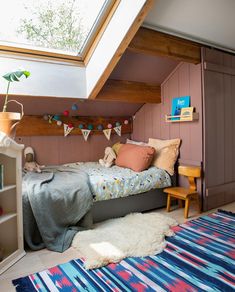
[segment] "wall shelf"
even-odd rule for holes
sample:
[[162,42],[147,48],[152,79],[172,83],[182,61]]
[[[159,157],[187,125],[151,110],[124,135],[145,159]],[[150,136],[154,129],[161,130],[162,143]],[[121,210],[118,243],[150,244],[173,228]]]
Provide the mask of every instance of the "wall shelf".
[[[79,124],[83,124],[85,129],[86,129],[90,123],[94,126],[94,130],[91,131],[91,135],[104,135],[102,130],[98,131],[97,126],[101,124],[105,128],[110,122],[113,126],[118,121],[122,126],[122,134],[128,134],[132,133],[132,120],[128,117],[121,116],[117,117],[89,117],[85,116],[73,117],[67,117],[61,116],[62,122],[65,123],[72,123],[75,127],[69,135],[82,135],[82,131],[78,128]],[[44,120],[42,116],[24,116],[17,127],[16,132],[16,136],[20,137],[21,136],[64,136],[64,130],[63,126],[58,126],[55,120],[51,123]],[[128,120],[128,124],[124,124],[124,120]],[[115,134],[115,130],[112,130],[112,133]]]
[[8,214],[4,214],[0,216],[0,224],[5,222],[15,217],[16,216],[18,215],[15,213],[6,213]]
[[193,112],[191,116],[191,114],[189,115],[166,115],[165,117],[165,121],[168,123],[186,122],[190,122],[199,120],[199,113],[195,112]]
[[4,186],[1,190],[0,188],[0,193],[3,192],[13,189],[17,188],[16,187],[16,185],[6,185],[8,186]]
[[0,257],[0,275],[23,256],[25,255],[24,247],[23,234],[22,205],[22,196],[21,192],[22,184],[21,172],[22,164],[22,151],[25,145],[19,145],[0,131],[0,164],[3,165],[3,187],[0,191],[0,205],[3,210],[3,213],[0,217],[0,245],[1,255],[3,252],[3,259]]

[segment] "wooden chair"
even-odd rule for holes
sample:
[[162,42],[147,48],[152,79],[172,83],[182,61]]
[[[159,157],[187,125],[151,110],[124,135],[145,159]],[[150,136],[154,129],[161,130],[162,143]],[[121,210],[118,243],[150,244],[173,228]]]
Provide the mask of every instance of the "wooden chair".
[[171,202],[171,198],[174,198],[178,200],[179,207],[183,207],[182,201],[186,201],[185,202],[184,218],[188,218],[189,207],[190,205],[190,200],[194,200],[193,199],[197,201],[198,209],[199,214],[201,211],[201,206],[200,197],[197,191],[196,184],[196,178],[200,178],[201,176],[201,168],[199,167],[187,166],[180,166],[179,165],[178,170],[179,175],[182,175],[187,177],[189,182],[189,188],[177,187],[172,187],[164,189],[164,192],[168,194],[167,201],[167,212],[170,212]]

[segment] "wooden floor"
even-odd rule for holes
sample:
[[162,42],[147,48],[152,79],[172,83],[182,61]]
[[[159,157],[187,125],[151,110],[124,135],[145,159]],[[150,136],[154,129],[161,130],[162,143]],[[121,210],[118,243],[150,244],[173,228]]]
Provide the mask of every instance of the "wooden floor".
[[[45,249],[35,252],[27,252],[26,256],[22,258],[22,259],[0,276],[0,292],[7,292],[16,291],[11,283],[11,280],[36,272],[43,270],[48,268],[68,261],[75,258],[79,258],[79,253],[71,247],[63,253],[58,253],[49,251]],[[190,217],[186,220],[183,215],[183,209],[176,209],[168,213],[164,209],[156,210],[156,212],[167,215],[176,219],[178,223],[182,223],[188,220],[194,219],[198,217],[198,214],[196,214],[196,207],[192,206],[189,213]],[[221,209],[227,210],[235,212],[235,202],[221,207]],[[203,213],[204,215],[212,212],[216,210],[210,210],[209,212]]]

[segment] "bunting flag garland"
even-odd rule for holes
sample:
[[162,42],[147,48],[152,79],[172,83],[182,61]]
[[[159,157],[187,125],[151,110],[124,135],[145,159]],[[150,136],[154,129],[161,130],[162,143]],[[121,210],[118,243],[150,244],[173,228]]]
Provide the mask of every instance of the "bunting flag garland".
[[89,135],[91,131],[92,130],[85,129],[81,129],[83,136],[85,141],[87,141]]
[[69,127],[69,125],[65,124],[64,125],[64,137],[68,136],[70,133],[74,128],[75,127]]
[[110,140],[112,129],[104,129],[103,132],[104,134],[108,141],[109,140]]
[[120,135],[121,137],[121,130],[122,126],[121,125],[113,128],[119,137]]
[[[114,130],[117,135],[121,137],[122,135],[122,126],[124,125],[128,125],[129,121],[127,119],[121,122],[117,121],[113,123],[108,123],[104,127],[102,123],[98,124],[97,122],[93,123],[95,124],[84,121],[79,120],[79,125],[74,118],[75,117],[72,117],[74,123],[70,122],[65,123],[63,122],[63,118],[61,118],[61,114],[45,114],[44,116],[43,114],[43,119],[51,124],[54,122],[59,126],[63,126],[64,130],[64,137],[68,136],[71,132],[71,131],[75,129],[77,135],[78,129],[82,133],[84,140],[87,141],[89,136],[91,132],[103,132],[107,140],[111,140],[112,129]],[[68,117],[69,117],[69,112],[70,111],[66,110],[63,112],[63,116]],[[77,107],[73,106],[72,109],[73,110],[77,109]]]

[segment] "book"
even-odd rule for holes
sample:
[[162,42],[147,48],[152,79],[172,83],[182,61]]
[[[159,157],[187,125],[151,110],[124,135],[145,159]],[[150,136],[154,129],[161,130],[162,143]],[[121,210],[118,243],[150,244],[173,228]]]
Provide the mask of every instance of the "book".
[[4,165],[0,164],[0,189],[3,189],[4,185]]
[[[171,115],[173,116],[180,115],[181,113],[181,109],[186,107],[190,107],[190,96],[182,96],[184,97],[180,97],[174,98],[172,100],[172,108]],[[172,120],[180,120],[180,117],[173,117]]]
[[189,121],[190,121],[194,118],[192,118],[194,107],[184,107],[186,108],[182,108],[181,111],[181,115],[180,120]]

